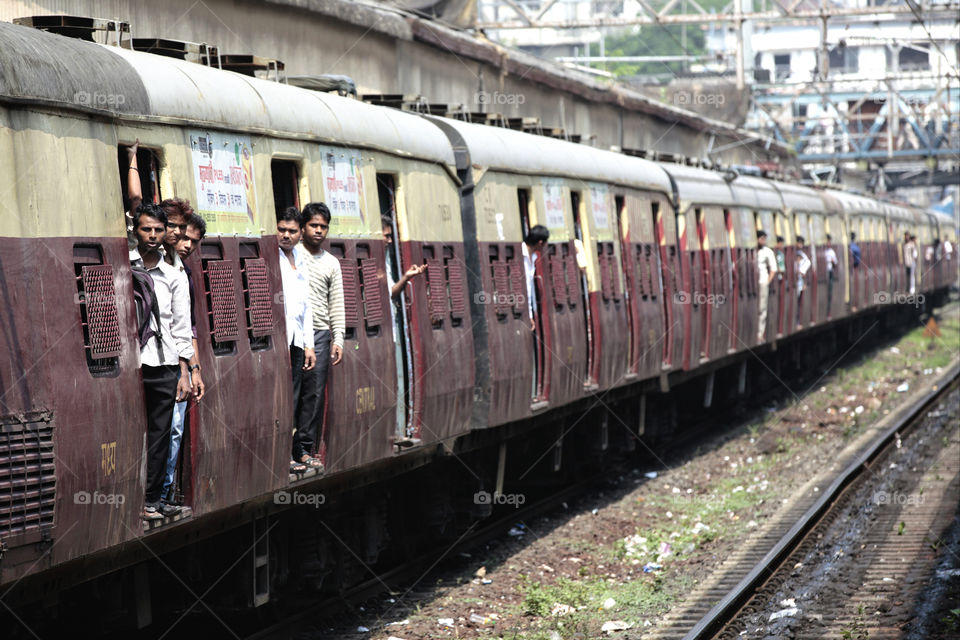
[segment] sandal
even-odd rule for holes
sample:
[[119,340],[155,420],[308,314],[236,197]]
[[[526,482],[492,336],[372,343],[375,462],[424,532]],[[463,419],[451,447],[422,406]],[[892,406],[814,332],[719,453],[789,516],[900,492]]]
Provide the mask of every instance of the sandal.
[[291,460],[290,465],[290,472],[297,475],[301,475],[307,471],[307,466],[294,460]]
[[320,471],[324,470],[324,466],[320,459],[311,456],[305,453],[302,458],[301,456],[300,462],[310,468]]

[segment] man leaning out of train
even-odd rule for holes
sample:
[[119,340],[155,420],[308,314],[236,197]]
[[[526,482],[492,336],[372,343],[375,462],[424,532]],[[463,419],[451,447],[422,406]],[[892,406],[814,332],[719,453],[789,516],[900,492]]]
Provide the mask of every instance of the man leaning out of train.
[[[279,215],[277,223],[280,267],[287,334],[286,340],[290,351],[292,377],[295,429],[298,433],[313,421],[316,399],[316,360],[309,283],[303,247],[299,246],[302,233],[300,212],[294,207],[289,207]],[[299,460],[304,456],[293,456],[290,465],[291,473],[303,474],[308,467]]]
[[[194,399],[199,403],[205,393],[205,385],[202,379],[196,330],[197,314],[196,300],[191,271],[186,261],[199,246],[206,233],[206,223],[191,207],[189,201],[177,198],[162,201],[160,206],[168,216],[167,231],[163,244],[165,259],[169,264],[183,270],[187,277],[190,300],[190,316],[194,354],[189,363],[189,378]],[[184,427],[188,398],[176,403],[171,428],[170,448],[166,464],[162,493],[162,501],[177,504],[175,477]]]
[[293,459],[322,471],[324,467],[313,454],[316,447],[317,435],[324,417],[326,384],[329,367],[339,364],[342,358],[345,329],[345,315],[342,276],[339,259],[323,248],[333,218],[327,206],[321,202],[307,204],[302,211],[302,234],[301,245],[304,249],[309,284],[316,357],[316,401],[312,420],[307,425],[301,425],[294,435],[293,446]]
[[143,308],[138,309],[139,315],[147,320],[138,324],[144,329],[140,334],[140,355],[147,420],[147,473],[145,503],[142,515],[144,519],[154,520],[177,515],[179,507],[161,502],[161,494],[170,442],[170,434],[175,402],[189,398],[191,392],[188,365],[194,354],[190,328],[190,307],[189,288],[186,273],[168,264],[164,258],[161,243],[166,232],[167,216],[157,204],[140,204],[134,215],[134,229],[138,246],[130,251],[130,260],[133,271],[135,292]]
[[759,294],[758,298],[759,308],[758,335],[758,342],[764,342],[766,334],[767,312],[768,306],[769,286],[776,277],[778,272],[777,261],[773,251],[766,246],[767,238],[767,233],[760,229],[757,233],[758,250],[757,259],[759,286]]

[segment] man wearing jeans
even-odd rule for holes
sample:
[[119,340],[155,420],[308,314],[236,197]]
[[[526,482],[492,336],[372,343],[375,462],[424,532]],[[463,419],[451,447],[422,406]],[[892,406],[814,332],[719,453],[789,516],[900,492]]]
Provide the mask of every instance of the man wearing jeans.
[[323,470],[323,466],[312,454],[324,417],[327,374],[330,365],[336,366],[342,359],[345,325],[345,316],[342,277],[339,259],[332,255],[322,247],[329,229],[332,214],[323,202],[307,204],[303,209],[301,219],[303,231],[301,245],[305,250],[304,254],[309,283],[316,359],[316,400],[313,420],[308,424],[298,426],[293,439],[293,460]]
[[[147,468],[145,502],[142,517],[147,520],[156,520],[176,515],[181,509],[160,501],[170,441],[170,430],[175,402],[187,399],[191,394],[187,365],[194,354],[190,329],[190,301],[186,274],[165,262],[162,254],[161,241],[166,231],[167,215],[158,205],[142,204],[136,210],[133,229],[137,239],[137,247],[131,250],[129,258],[132,266],[142,269],[151,276],[159,320],[151,314],[149,322],[152,333],[141,346],[140,355],[147,419]],[[180,377],[178,382],[177,373],[179,366]]]
[[[195,296],[190,269],[184,262],[199,246],[206,232],[206,222],[191,209],[186,201],[187,211],[178,212],[175,201],[164,201],[174,203],[173,208],[160,204],[168,216],[167,237],[164,243],[164,249],[169,254],[175,255],[176,259],[167,263],[180,267],[187,276],[190,296],[190,303],[193,355],[188,366],[190,383],[196,403],[200,401],[204,394],[205,387],[200,371],[196,326]],[[171,429],[171,438],[161,499],[169,503],[176,504],[176,488],[174,482],[184,428],[186,412],[188,401],[176,402]],[[172,224],[179,228],[179,232],[171,239]]]

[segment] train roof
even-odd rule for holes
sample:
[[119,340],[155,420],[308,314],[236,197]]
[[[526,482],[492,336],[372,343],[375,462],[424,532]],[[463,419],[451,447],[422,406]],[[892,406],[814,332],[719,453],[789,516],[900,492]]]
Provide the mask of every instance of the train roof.
[[453,150],[442,132],[416,115],[373,106],[359,101],[238,74],[172,58],[77,40],[7,23],[0,23],[0,101],[34,103],[103,114],[110,117],[177,123],[197,127],[313,139],[334,144],[377,149],[403,156],[411,156],[453,166]]
[[508,129],[438,117],[429,117],[453,129],[461,136],[469,151],[471,163],[484,168],[525,174],[560,176],[623,185],[671,194],[671,187],[667,175],[659,165],[647,160],[557,139]]
[[677,164],[666,164],[662,167],[675,181],[680,202],[680,210],[684,211],[692,204],[712,204],[731,207],[747,207],[763,210],[780,210],[784,203],[780,195],[769,180],[751,176],[738,176],[732,181],[728,182],[724,173],[700,168]]

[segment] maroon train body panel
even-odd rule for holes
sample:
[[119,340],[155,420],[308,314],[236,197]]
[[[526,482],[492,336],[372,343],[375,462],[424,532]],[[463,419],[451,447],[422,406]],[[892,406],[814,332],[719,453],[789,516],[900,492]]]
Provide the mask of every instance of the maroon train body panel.
[[[474,381],[474,354],[470,318],[452,312],[453,296],[458,296],[457,309],[469,309],[463,272],[467,267],[463,262],[463,243],[427,243],[416,241],[401,241],[402,264],[428,264],[428,269],[424,276],[411,281],[408,314],[414,352],[413,415],[413,436],[425,444],[444,440],[470,431]],[[455,277],[460,278],[460,284],[450,286],[450,262],[460,262],[461,268]]]
[[[197,516],[233,505],[287,484],[292,433],[280,428],[292,422],[291,384],[282,299],[273,294],[282,290],[275,236],[267,236],[259,239],[207,238],[190,259],[196,295],[197,333],[202,371],[208,391],[199,406],[197,423],[189,425],[194,493],[191,500]],[[268,295],[272,317],[269,334],[257,336],[250,312],[250,263],[261,260],[266,267]],[[236,326],[235,340],[226,332],[220,333],[220,326]],[[211,294],[214,289],[224,292],[224,301],[232,299],[232,303],[215,300]],[[250,398],[252,402],[236,402],[238,393]],[[218,266],[225,267],[227,275],[223,276]]]
[[[495,243],[479,242],[479,256],[487,262],[479,267],[483,290],[477,294],[481,299],[488,331],[488,353],[490,376],[490,400],[487,426],[495,426],[518,420],[529,415],[532,395],[532,383],[534,372],[534,339],[529,327],[521,248],[520,243]],[[520,273],[522,289],[520,299],[516,297],[515,273]]]
[[395,433],[395,411],[397,388],[396,354],[393,340],[391,306],[384,267],[385,261],[385,243],[381,241],[330,238],[328,248],[340,261],[344,284],[346,334],[342,362],[329,370],[327,392],[328,396],[326,418],[322,440],[322,449],[325,467],[331,472],[348,470],[392,456]]
[[582,398],[587,377],[588,350],[586,324],[580,273],[576,263],[576,255],[573,241],[558,243],[550,243],[544,252],[544,259],[538,260],[538,281],[541,286],[542,303],[541,307],[549,321],[550,343],[548,358],[549,391],[546,400],[553,406],[559,406]]

